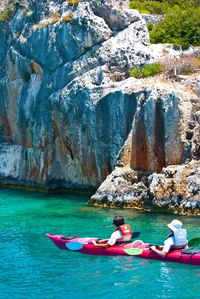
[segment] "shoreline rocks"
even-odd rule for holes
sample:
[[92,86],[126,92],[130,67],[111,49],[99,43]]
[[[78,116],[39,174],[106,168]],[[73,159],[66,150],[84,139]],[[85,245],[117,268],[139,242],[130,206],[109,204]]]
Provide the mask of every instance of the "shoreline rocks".
[[183,215],[189,215],[200,216],[199,184],[200,178],[200,164],[196,161],[191,161],[190,163],[183,165],[175,165],[164,168],[161,173],[154,173],[150,174],[137,172],[127,167],[122,168],[118,167],[113,171],[101,185],[96,192],[90,199],[89,203],[95,206],[110,207],[132,208],[143,211],[164,212]]

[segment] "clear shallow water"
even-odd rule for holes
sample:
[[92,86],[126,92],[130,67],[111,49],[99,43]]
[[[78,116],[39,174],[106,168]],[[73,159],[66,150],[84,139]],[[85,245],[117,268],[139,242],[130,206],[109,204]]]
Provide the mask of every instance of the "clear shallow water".
[[[125,299],[154,299],[160,298],[165,299],[200,299],[200,267],[140,259],[135,257],[115,257],[93,256],[59,250],[50,240],[45,237],[45,233],[71,234],[86,237],[98,236],[103,238],[108,237],[113,228],[112,223],[113,215],[122,214],[132,226],[134,231],[142,231],[140,239],[151,242],[160,243],[168,232],[166,224],[172,220],[175,216],[158,214],[139,213],[131,210],[107,209],[94,208],[87,205],[88,197],[68,194],[48,194],[0,189],[0,298],[22,299],[26,298],[49,299],[79,298],[88,299],[101,298],[109,299],[114,298]],[[189,239],[200,235],[200,217],[176,217],[184,222],[189,234]]]

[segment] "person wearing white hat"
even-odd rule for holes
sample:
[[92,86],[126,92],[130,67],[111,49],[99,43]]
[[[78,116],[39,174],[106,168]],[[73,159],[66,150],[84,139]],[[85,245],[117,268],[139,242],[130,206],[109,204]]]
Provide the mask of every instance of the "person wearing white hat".
[[187,233],[186,229],[183,229],[182,226],[182,222],[178,220],[174,220],[170,222],[172,223],[167,224],[167,225],[171,232],[170,233],[164,243],[163,249],[161,250],[156,249],[156,246],[151,246],[150,249],[159,255],[165,257],[167,253],[168,253],[170,249],[184,248],[186,247],[188,242],[187,237]]

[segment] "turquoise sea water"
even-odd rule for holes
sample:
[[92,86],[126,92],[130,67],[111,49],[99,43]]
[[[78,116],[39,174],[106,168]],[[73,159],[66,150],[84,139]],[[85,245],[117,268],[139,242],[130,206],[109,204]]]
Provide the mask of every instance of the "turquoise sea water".
[[46,233],[71,234],[86,237],[92,237],[96,236],[102,238],[108,237],[113,228],[112,223],[113,216],[120,214],[124,216],[135,231],[141,231],[141,240],[158,243],[169,233],[165,225],[174,218],[182,220],[188,230],[189,238],[200,236],[200,217],[183,217],[159,214],[139,213],[131,210],[109,209],[102,209],[88,206],[87,201],[89,197],[65,194],[48,194],[0,189],[0,299],[23,299],[27,298],[48,299],[80,298],[87,299],[101,298],[110,299],[135,299],[155,299],[159,298],[166,299],[200,299],[200,267],[181,264],[140,259],[136,257],[125,257],[91,256],[78,253],[59,250],[45,235]]

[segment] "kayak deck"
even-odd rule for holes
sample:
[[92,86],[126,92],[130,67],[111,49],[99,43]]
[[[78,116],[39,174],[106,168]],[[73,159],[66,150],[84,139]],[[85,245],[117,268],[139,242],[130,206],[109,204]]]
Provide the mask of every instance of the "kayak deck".
[[[126,256],[131,255],[136,256],[141,258],[174,262],[182,263],[192,265],[196,265],[200,266],[200,253],[196,254],[186,254],[182,253],[182,249],[178,249],[170,251],[165,257],[161,257],[150,249],[148,244],[139,245],[134,242],[116,244],[116,245],[105,248],[96,246],[91,241],[98,240],[98,238],[88,238],[70,237],[66,237],[61,235],[47,234],[47,237],[52,240],[55,245],[60,249],[65,250],[75,251],[86,254],[93,255],[121,255]],[[162,248],[160,246],[160,251]]]

